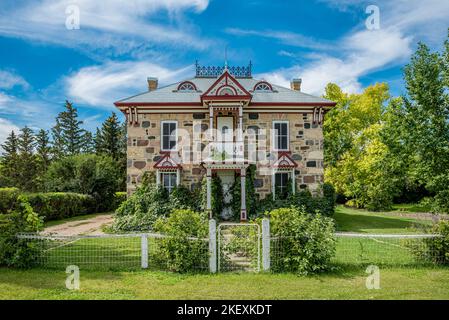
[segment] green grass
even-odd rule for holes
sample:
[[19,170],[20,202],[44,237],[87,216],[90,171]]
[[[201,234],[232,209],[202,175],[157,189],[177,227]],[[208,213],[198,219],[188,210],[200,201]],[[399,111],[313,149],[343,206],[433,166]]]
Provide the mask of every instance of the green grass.
[[339,231],[348,232],[371,233],[376,233],[385,234],[389,233],[394,234],[403,234],[422,233],[422,228],[427,228],[432,225],[432,221],[428,220],[422,220],[414,218],[393,216],[387,213],[377,212],[372,212],[363,210],[354,209],[339,205],[336,209],[335,218],[337,229]]
[[94,218],[99,216],[113,214],[110,212],[108,213],[99,213],[84,215],[76,216],[59,220],[55,220],[47,221],[44,223],[44,227],[50,227],[59,225],[70,222],[80,221]]
[[430,212],[430,210],[431,210],[429,206],[425,206],[417,204],[395,204],[394,203],[393,208],[395,211],[399,211],[407,213],[407,212],[412,213],[423,213]]
[[305,277],[301,277],[291,274],[249,274],[184,275],[162,272],[140,271],[132,272],[80,271],[80,291],[72,291],[65,288],[66,269],[54,270],[20,270],[0,269],[0,299],[433,299],[449,299],[449,269],[381,269],[380,290],[368,290],[365,285],[367,275],[363,266],[357,269],[349,269],[331,273]]

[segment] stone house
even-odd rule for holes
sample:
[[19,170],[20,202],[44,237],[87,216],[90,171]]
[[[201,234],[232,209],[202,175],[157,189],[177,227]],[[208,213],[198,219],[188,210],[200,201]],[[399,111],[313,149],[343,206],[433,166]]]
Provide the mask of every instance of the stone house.
[[[221,178],[225,203],[231,201],[229,191],[236,178],[241,180],[241,221],[246,220],[245,186],[246,168],[251,164],[256,165],[255,188],[260,197],[273,196],[287,188],[294,192],[298,189],[308,188],[313,191],[323,182],[323,136],[322,127],[324,114],[336,103],[301,92],[301,79],[293,79],[289,89],[261,80],[253,79],[250,65],[246,67],[206,67],[196,64],[196,77],[158,88],[158,78],[147,78],[149,91],[115,102],[115,106],[126,115],[128,130],[128,149],[127,190],[130,195],[139,184],[145,171],[155,172],[157,183],[171,191],[177,185],[181,184],[193,189],[206,177],[208,211],[211,207],[211,177],[215,175]],[[233,212],[221,212],[224,219]]]

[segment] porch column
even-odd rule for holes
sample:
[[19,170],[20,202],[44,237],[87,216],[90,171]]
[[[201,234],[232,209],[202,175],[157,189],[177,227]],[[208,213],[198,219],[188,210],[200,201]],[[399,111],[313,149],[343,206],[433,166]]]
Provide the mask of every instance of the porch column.
[[209,216],[212,220],[211,200],[211,177],[212,179],[211,173],[211,169],[209,168],[207,168],[206,178],[207,186],[207,205],[206,210],[209,214]]
[[160,178],[160,172],[158,168],[156,171],[156,182],[157,186],[160,186],[161,183]]
[[209,106],[209,126],[210,138],[209,136],[210,141],[213,141],[213,136],[214,138],[213,131],[213,107],[211,106]]
[[246,221],[247,220],[246,203],[246,170],[247,169],[243,168],[241,170],[241,216],[240,220],[242,221]]
[[272,175],[271,183],[272,197],[273,201],[274,201],[276,197],[275,194],[275,172],[276,174],[275,170],[272,170],[271,176]]
[[176,185],[179,186],[180,184],[180,169],[177,169],[176,172]]
[[239,123],[238,134],[238,153],[239,157],[243,158],[244,154],[243,145],[243,108],[242,104],[239,108],[239,120],[238,125]]
[[295,172],[295,168],[293,168],[291,173],[292,187],[292,193],[295,194],[296,190],[295,191],[296,187]]

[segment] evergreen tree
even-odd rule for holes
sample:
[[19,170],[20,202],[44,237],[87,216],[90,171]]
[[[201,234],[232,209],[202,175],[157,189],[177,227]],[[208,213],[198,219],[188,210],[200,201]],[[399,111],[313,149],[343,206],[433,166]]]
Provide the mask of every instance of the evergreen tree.
[[4,186],[15,186],[18,178],[16,169],[18,157],[18,139],[14,131],[11,131],[10,135],[7,138],[5,142],[1,146],[3,150],[3,153],[1,157],[1,168],[0,166],[2,180],[1,183]]
[[35,137],[36,145],[36,155],[37,167],[36,188],[37,190],[41,191],[43,190],[44,176],[50,164],[51,158],[51,153],[52,149],[50,145],[50,141],[48,132],[46,130],[40,129],[38,133],[37,133]]
[[101,130],[101,134],[99,138],[97,133],[97,138],[99,139],[101,152],[107,153],[111,156],[116,160],[120,159],[121,153],[121,143],[122,131],[117,115],[113,112],[111,116],[105,120],[103,124]]
[[64,157],[65,153],[65,148],[62,129],[60,121],[60,120],[57,116],[55,125],[52,129],[52,149],[51,147],[52,158],[56,160],[61,159]]
[[83,123],[83,121],[78,120],[78,113],[76,109],[71,102],[67,101],[66,100],[65,105],[66,110],[58,114],[57,121],[57,125],[59,119],[59,123],[61,131],[61,136],[62,142],[64,147],[65,155],[73,155],[80,154],[82,151],[86,142],[85,135],[86,131],[80,127]]
[[35,186],[34,181],[38,173],[36,157],[34,153],[35,141],[33,131],[29,127],[25,126],[25,127],[21,129],[21,132],[18,137],[18,155],[19,155],[17,163],[16,168],[18,175],[17,187],[25,191],[33,191],[36,189]]
[[93,139],[94,141],[94,145],[95,153],[98,155],[103,154],[103,142],[101,132],[101,131],[97,126],[95,135]]
[[95,152],[95,146],[94,139],[91,132],[87,131],[84,131],[83,139],[82,150],[81,151],[86,154],[90,154]]

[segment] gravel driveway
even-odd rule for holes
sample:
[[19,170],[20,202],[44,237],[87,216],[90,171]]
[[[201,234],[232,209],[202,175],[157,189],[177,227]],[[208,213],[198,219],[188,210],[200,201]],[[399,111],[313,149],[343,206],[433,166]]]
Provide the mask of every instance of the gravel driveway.
[[64,236],[83,235],[100,235],[105,233],[101,230],[103,226],[111,225],[113,221],[113,214],[103,214],[105,215],[100,215],[90,218],[83,220],[72,221],[57,225],[45,228],[44,231],[45,234],[52,234]]

